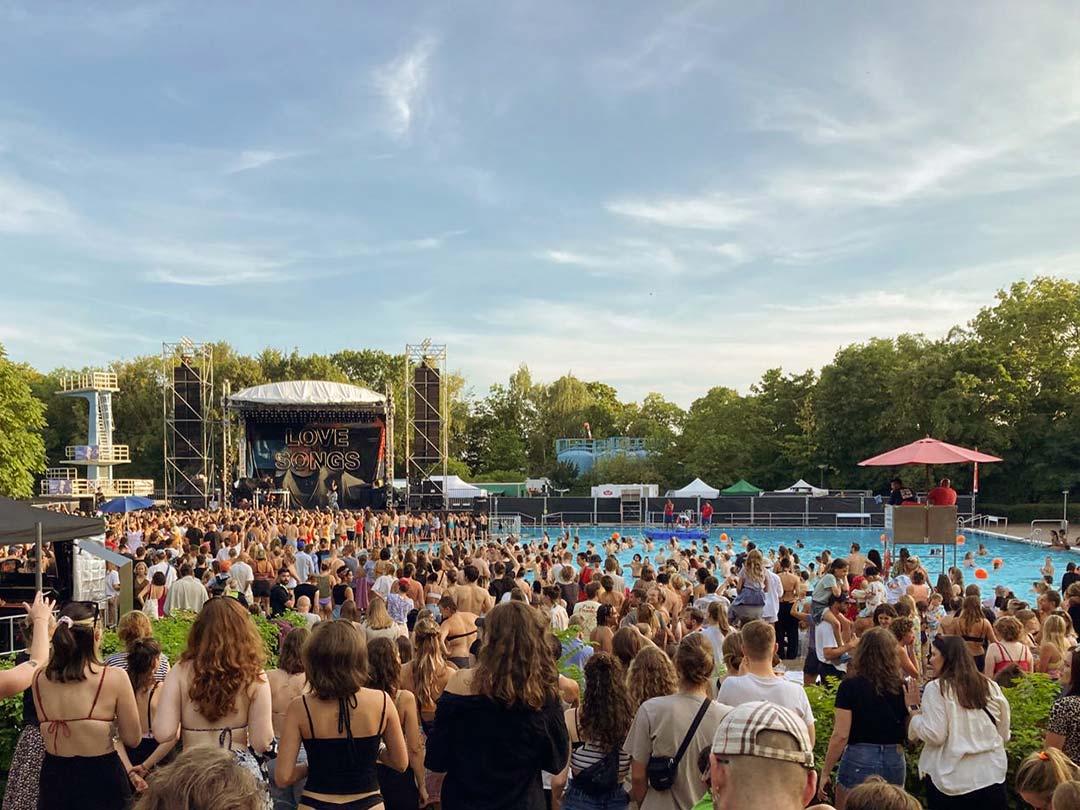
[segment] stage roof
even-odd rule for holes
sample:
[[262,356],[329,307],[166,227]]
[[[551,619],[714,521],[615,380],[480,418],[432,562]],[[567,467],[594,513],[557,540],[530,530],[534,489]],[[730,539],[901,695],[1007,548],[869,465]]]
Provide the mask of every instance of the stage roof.
[[385,405],[386,396],[365,388],[348,384],[325,381],[288,381],[254,386],[235,393],[229,397],[229,406],[236,409],[278,407],[301,408],[316,408],[322,406],[370,406]]

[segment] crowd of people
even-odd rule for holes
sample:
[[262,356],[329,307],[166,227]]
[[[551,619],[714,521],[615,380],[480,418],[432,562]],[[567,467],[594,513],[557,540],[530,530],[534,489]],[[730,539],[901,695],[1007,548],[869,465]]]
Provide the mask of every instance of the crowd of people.
[[[842,810],[920,807],[906,789],[918,790],[931,810],[1006,808],[1011,709],[1001,688],[1037,671],[1061,683],[1042,750],[1022,763],[1010,788],[1039,810],[1080,809],[1080,659],[1073,663],[1080,617],[1080,575],[1070,563],[1059,590],[1051,580],[1031,605],[1004,591],[984,596],[959,568],[937,578],[904,549],[892,560],[852,545],[847,556],[801,559],[799,544],[763,550],[735,541],[652,544],[624,567],[618,559],[638,544],[622,536],[584,543],[569,531],[533,539],[487,537],[485,522],[470,516],[280,511],[150,512],[111,520],[106,541],[135,561],[136,609],[118,618],[122,651],[102,660],[98,646],[109,615],[95,603],[67,602],[54,620],[47,599],[27,607],[29,648],[15,668],[0,673],[0,694],[23,694],[25,727],[18,742],[2,808],[271,808],[275,810],[606,809],[670,810],[829,806]],[[153,637],[155,619],[180,613],[196,615],[179,661],[169,661]],[[835,708],[823,758],[814,758],[818,724],[805,685],[834,684]],[[274,669],[250,613],[289,617],[295,625],[279,641]],[[917,777],[908,774],[905,745],[921,743]]]

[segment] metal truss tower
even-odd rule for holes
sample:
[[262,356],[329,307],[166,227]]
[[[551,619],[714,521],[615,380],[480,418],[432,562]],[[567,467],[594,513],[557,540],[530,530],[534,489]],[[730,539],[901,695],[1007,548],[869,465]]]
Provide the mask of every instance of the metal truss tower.
[[166,502],[177,500],[188,506],[207,507],[213,483],[213,473],[211,426],[207,417],[213,390],[213,346],[208,343],[196,343],[183,337],[179,343],[163,343],[162,355],[164,454],[164,495]]
[[405,348],[404,382],[405,398],[405,466],[407,502],[410,508],[448,508],[447,474],[448,470],[448,417],[447,352],[445,344],[434,344],[427,338],[421,344],[407,344]]

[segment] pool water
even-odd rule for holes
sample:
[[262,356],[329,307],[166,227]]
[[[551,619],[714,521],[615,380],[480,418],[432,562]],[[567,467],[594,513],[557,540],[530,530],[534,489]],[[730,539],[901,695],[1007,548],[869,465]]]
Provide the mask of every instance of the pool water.
[[[965,532],[965,544],[956,548],[958,566],[964,571],[964,584],[979,584],[984,599],[991,596],[996,585],[1005,585],[1020,599],[1034,603],[1033,583],[1042,577],[1040,570],[1048,556],[1052,558],[1054,567],[1054,587],[1058,588],[1067,563],[1071,561],[1080,562],[1077,551],[1051,550],[1045,546],[1011,540],[976,531]],[[744,540],[754,542],[764,553],[783,545],[795,550],[804,566],[823,551],[828,549],[834,557],[847,556],[851,543],[859,542],[863,554],[874,548],[882,551],[881,529],[780,528],[728,527],[716,526],[709,533],[710,548],[721,544],[720,535],[726,533],[738,552]],[[656,540],[652,554],[644,551],[644,535],[643,530],[617,526],[581,526],[570,528],[571,534],[580,537],[582,551],[589,540],[593,541],[602,557],[601,543],[617,532],[636,541],[634,547],[616,554],[629,580],[629,564],[635,552],[654,560],[663,543]],[[907,547],[912,555],[918,557],[930,575],[932,586],[939,573],[953,566],[953,548],[946,548],[945,559],[930,555],[931,548],[939,552],[941,547],[912,545]],[[963,559],[967,551],[976,552],[982,543],[988,553],[984,556],[976,556],[973,567],[965,567]],[[523,535],[530,539],[542,537],[541,530],[524,530]],[[558,540],[559,528],[548,527],[547,532],[552,539]],[[987,579],[976,579],[975,568],[983,568],[987,573]],[[1004,564],[998,571],[993,570],[992,561],[999,557]],[[692,544],[684,540],[679,546],[686,548]],[[796,548],[796,542],[802,542],[803,548]],[[665,547],[665,558],[671,558]]]

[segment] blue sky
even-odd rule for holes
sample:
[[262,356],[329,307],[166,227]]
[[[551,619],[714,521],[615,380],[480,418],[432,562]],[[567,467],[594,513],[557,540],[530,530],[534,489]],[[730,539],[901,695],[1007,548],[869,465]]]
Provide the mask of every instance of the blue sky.
[[228,340],[241,350],[375,348],[395,351],[426,336],[449,344],[450,362],[481,392],[524,362],[546,380],[568,371],[610,382],[628,399],[657,389],[683,405],[718,383],[744,390],[770,365],[796,371],[823,364],[845,343],[912,330],[937,336],[991,302],[997,287],[1044,272],[1080,280],[1080,8],[1075,3],[859,4],[502,2],[437,4],[321,3],[13,3],[0,0],[0,338],[12,358],[46,368],[159,352],[162,339]]

